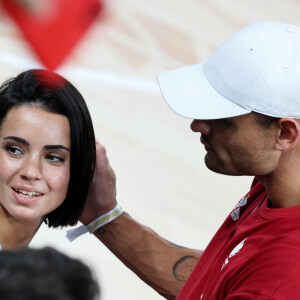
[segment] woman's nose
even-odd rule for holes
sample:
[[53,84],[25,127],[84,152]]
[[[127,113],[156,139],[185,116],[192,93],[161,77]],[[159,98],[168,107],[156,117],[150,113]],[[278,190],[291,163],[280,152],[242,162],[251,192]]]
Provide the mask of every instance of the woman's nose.
[[38,157],[30,157],[25,161],[23,166],[21,172],[20,172],[22,179],[28,180],[32,180],[36,181],[41,179],[42,174],[41,169],[41,162],[40,162]]
[[202,134],[209,135],[211,131],[211,127],[209,125],[207,120],[193,120],[190,126],[191,130],[195,132],[198,132]]

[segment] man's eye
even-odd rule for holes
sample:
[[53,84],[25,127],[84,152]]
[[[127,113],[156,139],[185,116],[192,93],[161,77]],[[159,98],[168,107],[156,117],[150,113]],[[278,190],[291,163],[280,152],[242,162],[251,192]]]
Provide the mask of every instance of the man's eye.
[[232,124],[232,120],[231,122],[230,118],[226,118],[224,119],[220,119],[220,124],[221,124],[225,127],[230,127]]
[[56,154],[48,154],[46,158],[50,161],[53,162],[57,163],[65,161],[64,160],[64,158]]
[[225,119],[221,119],[221,122],[224,124],[229,125],[230,123],[230,122],[226,117]]
[[21,155],[23,154],[22,150],[18,147],[14,146],[6,146],[5,148],[8,153],[12,155]]

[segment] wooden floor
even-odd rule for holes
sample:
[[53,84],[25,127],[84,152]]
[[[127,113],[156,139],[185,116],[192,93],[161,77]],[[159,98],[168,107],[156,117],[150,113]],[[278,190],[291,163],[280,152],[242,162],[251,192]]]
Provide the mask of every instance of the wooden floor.
[[[251,23],[272,20],[300,25],[300,2],[295,0],[218,0],[188,0],[182,1],[162,0],[111,0],[106,2],[106,12],[97,21],[94,27],[58,72],[65,76],[74,83],[84,96],[91,111],[98,139],[107,147],[109,157],[118,177],[118,199],[123,208],[141,222],[148,225],[165,237],[180,245],[203,249],[237,201],[247,192],[252,178],[228,177],[214,174],[207,170],[203,162],[204,150],[199,141],[199,135],[191,132],[189,126],[191,121],[178,116],[166,105],[160,94],[156,81],[156,73],[165,70],[205,60],[222,41],[237,30]],[[71,255],[82,259],[92,267],[100,281],[103,300],[153,300],[162,298],[148,287],[129,271],[103,246],[90,235],[81,238],[70,244],[65,237],[65,230],[51,230],[43,227],[32,242],[32,248],[47,245],[53,246]],[[40,66],[28,45],[23,41],[19,32],[1,10],[0,15],[0,81],[17,74],[24,69]]]

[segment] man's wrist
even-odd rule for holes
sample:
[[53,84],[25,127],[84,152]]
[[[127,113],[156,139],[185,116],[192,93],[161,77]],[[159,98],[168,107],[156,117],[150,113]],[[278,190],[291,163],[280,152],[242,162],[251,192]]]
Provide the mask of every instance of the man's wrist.
[[123,213],[123,209],[122,208],[118,203],[113,209],[106,213],[100,216],[91,222],[86,226],[89,232],[92,233],[93,233],[99,228],[114,220],[115,219]]
[[115,219],[123,213],[123,209],[122,208],[118,203],[113,209],[102,215],[101,215],[86,225],[82,225],[79,227],[67,231],[67,238],[71,241],[75,240],[78,237],[88,232],[92,234],[93,233],[98,229],[114,220]]
[[115,208],[118,204],[116,201],[112,206],[104,208],[93,207],[89,207],[88,210],[88,212],[84,211],[83,215],[80,218],[80,222],[86,226],[99,217],[107,213]]

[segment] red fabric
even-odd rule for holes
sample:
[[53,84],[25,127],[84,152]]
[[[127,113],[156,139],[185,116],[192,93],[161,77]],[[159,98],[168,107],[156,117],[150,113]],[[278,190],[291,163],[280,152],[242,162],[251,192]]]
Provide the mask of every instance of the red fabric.
[[250,192],[242,199],[226,220],[214,237],[203,254],[186,284],[177,298],[179,300],[226,300],[251,299],[272,300],[300,299],[300,206],[281,209],[271,209],[267,207],[267,194],[262,184],[255,180]]
[[100,12],[102,5],[98,0],[53,0],[57,7],[55,16],[43,17],[37,16],[25,8],[14,0],[0,0],[7,13],[12,17],[23,33],[28,42],[29,42],[44,65],[49,69],[53,70],[61,64],[90,26]]

